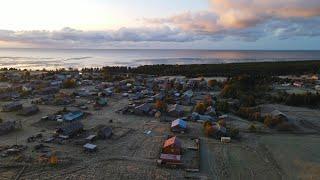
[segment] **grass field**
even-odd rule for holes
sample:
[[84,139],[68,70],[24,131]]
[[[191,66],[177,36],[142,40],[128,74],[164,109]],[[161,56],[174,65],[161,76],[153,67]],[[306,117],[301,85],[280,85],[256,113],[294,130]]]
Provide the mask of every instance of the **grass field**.
[[273,135],[271,136],[267,136],[261,137],[260,142],[265,144],[265,145],[271,153],[278,163],[287,179],[316,179],[320,177],[320,136],[310,136],[288,135]]

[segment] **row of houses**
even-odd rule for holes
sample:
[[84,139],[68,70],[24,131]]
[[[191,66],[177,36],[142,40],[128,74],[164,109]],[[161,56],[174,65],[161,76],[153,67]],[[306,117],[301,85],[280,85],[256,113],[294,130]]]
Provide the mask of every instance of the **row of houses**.
[[5,112],[19,111],[18,114],[19,115],[28,116],[36,114],[39,110],[38,106],[34,105],[23,107],[22,103],[17,101],[12,102],[8,103],[7,103],[2,106],[2,111]]

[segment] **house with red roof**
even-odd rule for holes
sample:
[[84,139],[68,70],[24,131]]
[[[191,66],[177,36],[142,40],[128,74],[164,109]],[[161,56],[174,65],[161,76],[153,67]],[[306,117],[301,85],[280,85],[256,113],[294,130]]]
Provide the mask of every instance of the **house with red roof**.
[[181,141],[175,136],[173,137],[172,137],[166,140],[162,148],[162,153],[165,154],[181,155]]

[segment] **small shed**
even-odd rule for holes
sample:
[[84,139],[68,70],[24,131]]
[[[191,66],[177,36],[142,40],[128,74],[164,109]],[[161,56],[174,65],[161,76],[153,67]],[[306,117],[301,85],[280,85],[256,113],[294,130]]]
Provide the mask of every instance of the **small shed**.
[[231,142],[231,138],[229,137],[221,137],[221,142],[224,143],[230,143]]
[[85,140],[91,142],[95,140],[96,139],[96,135],[89,135],[89,136],[85,138]]
[[92,144],[88,143],[83,146],[85,151],[90,152],[95,152],[97,149],[97,145]]
[[166,140],[164,144],[162,149],[162,153],[166,154],[181,155],[181,141],[175,136],[173,137],[172,137]]

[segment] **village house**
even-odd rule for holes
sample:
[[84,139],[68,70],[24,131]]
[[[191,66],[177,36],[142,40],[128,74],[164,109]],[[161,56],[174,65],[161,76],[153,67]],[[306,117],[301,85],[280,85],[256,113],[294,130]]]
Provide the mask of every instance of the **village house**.
[[165,154],[181,155],[182,151],[181,146],[181,141],[175,136],[173,137],[172,137],[166,140],[162,148],[162,153]]
[[217,139],[221,139],[219,138],[223,137],[227,135],[227,129],[223,126],[222,126],[218,123],[212,123],[212,125],[210,131],[211,132],[210,135],[211,136]]
[[69,113],[68,113],[63,116],[64,121],[70,122],[74,121],[79,120],[82,118],[83,118],[84,114],[82,111],[74,111]]
[[191,116],[192,120],[197,121],[209,121],[213,122],[211,121],[216,121],[216,118],[213,117],[209,115],[202,115],[196,112],[193,112]]
[[58,92],[59,92],[60,89],[57,87],[45,87],[45,88],[37,90],[36,93],[42,95],[54,94]]
[[135,100],[139,100],[143,98],[145,96],[140,92],[136,92],[138,93],[133,94],[130,99]]
[[112,134],[113,134],[112,129],[113,128],[108,127],[105,127],[101,128],[98,132],[98,137],[102,139],[107,139],[111,138]]
[[181,119],[177,119],[173,121],[172,120],[171,127],[171,131],[174,132],[185,132],[187,128],[187,124],[186,121],[185,121]]
[[184,110],[183,106],[176,104],[172,105],[171,104],[168,108],[168,111],[167,112],[169,116],[174,117],[182,117],[184,114]]
[[19,110],[23,108],[22,104],[19,102],[10,102],[12,103],[4,104],[2,107],[3,112],[6,112],[15,111]]
[[38,111],[39,113],[39,109],[38,106],[34,105],[26,107],[22,107],[24,108],[17,114],[25,116],[30,116],[36,114]]
[[270,114],[273,119],[280,119],[285,122],[288,122],[289,120],[288,116],[280,111],[278,110],[273,110]]
[[163,92],[161,92],[151,97],[155,100],[153,101],[159,100],[163,100],[165,97],[165,93]]
[[149,89],[152,89],[154,84],[154,82],[153,78],[148,78],[146,81],[145,87]]
[[99,97],[101,98],[98,98],[95,102],[94,106],[97,107],[102,107],[106,106],[108,102],[106,98],[105,98]]
[[86,89],[82,89],[78,90],[75,90],[73,93],[75,96],[86,97],[90,96],[90,91]]
[[293,86],[298,87],[302,87],[303,86],[303,82],[297,81],[296,80],[293,84]]
[[155,93],[153,91],[148,89],[145,89],[141,91],[143,95],[147,96],[151,96]]
[[182,104],[184,105],[188,105],[192,104],[192,100],[193,94],[194,94],[192,90],[187,90],[189,91],[184,92],[182,96]]
[[13,86],[9,83],[5,82],[0,82],[0,90],[1,92],[6,91],[6,90],[11,88]]
[[15,129],[16,122],[14,121],[6,121],[8,122],[1,123],[0,126],[0,135],[4,135],[9,133]]
[[319,74],[315,74],[311,76],[311,80],[317,81],[318,79],[319,81]]
[[56,129],[56,133],[57,135],[61,135],[66,137],[68,138],[73,136],[83,131],[84,126],[83,125],[81,122],[77,121],[78,122],[66,123],[60,127]]
[[205,115],[214,116],[216,116],[216,111],[214,107],[210,106],[206,109]]
[[149,115],[149,113],[152,109],[152,105],[148,103],[143,103],[145,104],[142,104],[134,108],[134,113],[138,115]]
[[187,83],[187,86],[190,88],[194,88],[198,86],[202,80],[202,78],[192,78],[194,79],[189,79]]
[[103,93],[105,93],[106,96],[111,96],[113,94],[114,88],[115,87],[110,87],[105,89],[104,88]]
[[61,80],[55,80],[50,82],[50,86],[59,87],[61,87],[63,83]]
[[20,98],[20,94],[18,92],[14,92],[15,91],[11,92],[8,92],[0,94],[0,100],[7,101],[8,101]]
[[22,91],[27,92],[31,92],[34,88],[31,84],[27,83],[29,84],[24,84],[22,87]]

